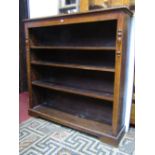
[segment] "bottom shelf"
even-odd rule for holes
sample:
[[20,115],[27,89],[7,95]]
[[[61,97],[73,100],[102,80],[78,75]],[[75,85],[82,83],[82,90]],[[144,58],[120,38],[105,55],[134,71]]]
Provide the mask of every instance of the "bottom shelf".
[[92,135],[98,137],[104,142],[117,146],[120,140],[124,134],[124,128],[122,128],[120,132],[115,136],[113,136],[112,131],[112,127],[113,126],[102,123],[101,123],[94,121],[81,118],[78,117],[71,114],[70,114],[60,111],[41,105],[34,107],[33,109],[29,109],[29,114],[36,117],[39,117],[50,120],[57,123],[73,128],[78,130]]
[[86,119],[80,118],[78,116],[70,114],[57,110],[53,109],[55,108],[51,108],[41,105],[39,105],[32,109],[33,110],[38,112],[38,113],[48,117],[57,122],[62,124],[66,124],[75,127],[76,125],[77,129],[84,129],[82,130],[88,129],[91,134],[95,132],[96,134],[94,135],[103,135],[103,131],[104,132],[108,134],[111,134],[111,127],[112,126],[108,125],[94,121]]
[[92,120],[100,123],[104,123],[110,125],[112,124],[112,115],[113,103],[108,101],[100,100],[95,99],[83,96],[75,95],[52,90],[38,87],[34,85],[33,90],[33,105],[41,105],[51,109],[53,109],[67,113],[83,119]]

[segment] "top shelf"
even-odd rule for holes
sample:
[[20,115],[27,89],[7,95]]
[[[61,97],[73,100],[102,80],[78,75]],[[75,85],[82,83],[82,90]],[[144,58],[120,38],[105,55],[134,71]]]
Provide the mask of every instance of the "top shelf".
[[116,49],[116,48],[111,46],[107,47],[93,47],[89,46],[85,47],[79,46],[37,46],[31,45],[30,48],[33,49],[58,49],[62,50],[60,49],[65,50],[87,50],[85,51],[89,50],[88,51],[92,50],[103,51],[103,50],[110,51],[115,51]]
[[98,9],[86,11],[84,12],[78,12],[70,14],[66,14],[60,15],[60,14],[58,15],[40,18],[26,19],[22,20],[25,22],[39,21],[39,22],[47,20],[51,20],[56,18],[60,19],[59,18],[69,17],[67,18],[71,18],[75,17],[74,18],[78,16],[88,15],[96,13],[101,14],[109,12],[108,13],[119,11],[126,13],[131,16],[133,15],[133,12],[126,6],[112,6],[114,7],[104,8]]
[[38,46],[42,48],[55,49],[70,49],[75,50],[73,49],[82,50],[115,50],[116,40],[117,24],[117,20],[111,20],[109,21],[103,21],[87,23],[74,24],[57,26],[51,26],[34,28],[30,28],[29,30],[29,34],[31,45],[32,46]]

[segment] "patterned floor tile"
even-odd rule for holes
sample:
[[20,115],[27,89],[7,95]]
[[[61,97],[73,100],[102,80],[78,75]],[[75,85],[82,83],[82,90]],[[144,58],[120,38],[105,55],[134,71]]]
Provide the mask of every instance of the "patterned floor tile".
[[129,138],[125,138],[121,141],[120,145],[119,150],[130,155],[132,155],[134,151],[135,145],[134,140],[128,139]]
[[67,149],[63,148],[56,154],[59,155],[80,155],[76,153]]
[[19,137],[20,145],[19,143],[20,149],[20,155],[133,155],[134,153],[134,134],[135,130],[134,129],[130,129],[129,131],[124,137],[121,142],[119,146],[119,148],[115,148],[109,145],[103,143],[97,139],[86,134],[81,133],[77,131],[67,128],[57,124],[40,119],[36,118],[32,118],[20,125],[20,130]]
[[30,136],[29,136],[22,141],[20,141],[19,146],[19,150],[21,151],[27,148],[31,145],[37,140],[41,137],[37,136],[38,135],[32,135]]
[[134,140],[135,138],[135,129],[134,128],[130,128],[128,132],[126,133],[125,137],[129,138]]
[[53,132],[50,136],[51,138],[59,141],[62,141],[67,138],[70,134],[69,132],[61,130]]

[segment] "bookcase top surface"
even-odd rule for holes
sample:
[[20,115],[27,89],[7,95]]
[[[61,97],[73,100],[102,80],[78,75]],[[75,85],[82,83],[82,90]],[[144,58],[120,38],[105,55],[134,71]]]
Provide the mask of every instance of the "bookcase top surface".
[[125,13],[129,15],[130,16],[134,15],[133,14],[133,12],[126,6],[122,6],[120,7],[112,7],[104,9],[100,9],[94,10],[83,12],[68,14],[58,15],[45,17],[39,18],[25,19],[22,21],[26,22],[41,21],[48,20],[56,18],[69,17],[74,17],[84,15],[88,15],[96,13],[113,13],[118,12],[120,11]]

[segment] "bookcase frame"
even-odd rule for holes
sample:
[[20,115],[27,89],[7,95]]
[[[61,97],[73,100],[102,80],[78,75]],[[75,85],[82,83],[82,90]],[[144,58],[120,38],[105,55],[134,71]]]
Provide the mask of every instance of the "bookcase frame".
[[[51,17],[34,19],[25,19],[25,37],[27,57],[27,68],[29,92],[29,114],[36,117],[40,117],[78,130],[90,134],[99,138],[104,142],[114,145],[118,145],[119,142],[125,131],[124,120],[124,103],[123,101],[124,97],[125,77],[127,45],[127,32],[132,12],[125,7],[121,7],[117,8],[114,8],[67,15],[63,15]],[[115,42],[114,46],[110,46],[102,44],[94,44],[93,35],[95,36],[95,32],[99,34],[97,31],[103,32],[103,39],[107,33],[103,31],[109,21],[116,21],[110,23],[108,32],[110,37],[113,32],[111,24],[116,23]],[[89,57],[96,52],[96,56],[100,52],[110,53],[110,52],[114,53],[114,66],[104,66],[104,64],[108,58],[103,59],[104,61],[99,65],[100,60],[95,62],[95,57],[89,61]],[[79,58],[82,59],[82,63],[78,62],[74,63],[74,62],[67,63],[67,59],[65,63],[61,57],[64,53],[64,57],[70,56],[74,61],[78,53],[86,53],[86,56],[80,55]],[[98,30],[90,31],[91,35],[87,33],[87,27],[91,30],[92,24],[97,25],[96,23],[103,24],[103,29]],[[54,40],[52,37],[52,29],[60,26],[60,34],[55,35]],[[104,92],[108,87],[109,91],[111,85],[109,81],[113,78],[113,93]],[[68,41],[63,39],[66,37],[61,35],[66,28],[69,33]],[[78,39],[76,31],[80,32],[79,29],[81,30],[83,38]],[[83,42],[87,39],[82,33],[88,35],[88,43]],[[41,56],[37,56],[37,52],[41,52]],[[94,61],[97,65],[90,63]],[[108,65],[113,62],[107,62]],[[69,43],[73,40],[73,44]],[[103,121],[107,119],[107,123]],[[52,45],[49,44],[51,40]],[[45,55],[48,53],[47,58]],[[58,39],[58,43],[55,39]],[[66,44],[63,43],[64,40]]]

